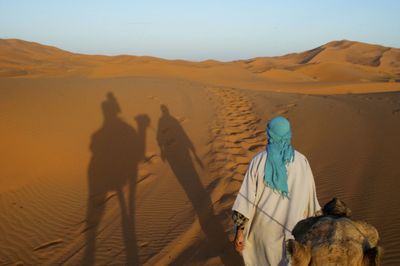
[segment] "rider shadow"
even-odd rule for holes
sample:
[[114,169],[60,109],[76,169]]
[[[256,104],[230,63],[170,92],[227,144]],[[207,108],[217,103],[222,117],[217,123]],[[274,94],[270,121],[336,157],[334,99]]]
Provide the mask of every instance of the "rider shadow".
[[[137,130],[124,121],[118,116],[121,110],[117,101],[113,93],[108,93],[106,100],[102,102],[101,106],[104,118],[102,126],[92,135],[91,139],[90,150],[92,154],[88,169],[88,197],[86,221],[86,248],[83,260],[83,265],[94,265],[96,245],[96,236],[99,232],[99,225],[103,216],[104,216],[106,203],[110,197],[108,194],[114,192],[117,197],[119,203],[122,226],[123,240],[125,245],[126,259],[126,265],[140,265],[139,261],[137,243],[135,231],[135,198],[138,167],[139,162],[144,159],[145,153],[145,132],[150,122],[148,115],[140,115],[135,118],[137,125]],[[127,200],[123,189],[128,185],[128,200]]]
[[[190,201],[197,216],[202,230],[206,237],[207,248],[208,247],[220,256],[221,261],[225,265],[232,265],[237,263],[241,260],[235,252],[230,252],[233,248],[228,251],[229,254],[223,251],[227,246],[231,248],[231,244],[218,218],[214,213],[210,196],[203,186],[192,159],[192,155],[202,169],[203,165],[197,154],[194,146],[192,142],[177,119],[171,115],[166,105],[161,105],[161,116],[158,123],[157,138],[158,143],[161,153],[161,159],[168,162],[169,165]],[[198,251],[198,247],[191,247],[186,250],[176,259],[170,264],[179,265],[184,264],[186,259]]]

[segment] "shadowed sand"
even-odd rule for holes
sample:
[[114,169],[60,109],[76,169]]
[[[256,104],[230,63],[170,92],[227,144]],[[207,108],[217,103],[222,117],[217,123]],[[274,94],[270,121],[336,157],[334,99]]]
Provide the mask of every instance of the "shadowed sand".
[[397,166],[400,129],[399,57],[397,49],[344,41],[331,43],[306,52],[279,57],[230,62],[206,61],[202,62],[170,61],[155,58],[122,56],[114,57],[78,55],[53,48],[15,40],[0,40],[0,47],[0,162],[0,265],[18,263],[44,265],[114,264],[149,265],[200,265],[241,264],[230,243],[232,239],[230,210],[250,159],[265,146],[264,122],[276,115],[285,115],[292,121],[294,146],[308,157],[315,176],[318,196],[322,203],[336,196],[346,202],[353,211],[355,219],[365,220],[378,228],[385,251],[383,265],[398,265],[400,260],[398,243],[400,239],[400,199],[397,195],[400,171]]

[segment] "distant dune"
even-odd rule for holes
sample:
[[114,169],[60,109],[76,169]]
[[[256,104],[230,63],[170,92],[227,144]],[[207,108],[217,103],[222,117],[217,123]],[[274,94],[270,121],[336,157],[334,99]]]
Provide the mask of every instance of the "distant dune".
[[308,157],[315,177],[318,197],[322,205],[335,196],[345,201],[353,211],[355,219],[365,220],[378,228],[385,253],[383,265],[400,265],[400,198],[398,194],[400,171],[399,164],[400,130],[400,49],[347,41],[332,42],[305,52],[276,57],[263,57],[229,62],[168,60],[153,57],[84,55],[67,52],[53,47],[14,39],[0,41],[0,265],[241,265],[239,256],[233,251],[231,209],[251,157],[266,148],[265,122],[279,114],[288,117],[293,126],[293,146]]
[[[400,90],[400,49],[349,41],[334,41],[308,51],[274,57],[259,57],[247,60],[241,60],[229,62],[222,62],[211,60],[199,62],[193,62],[182,60],[168,60],[145,56],[131,56],[127,55],[115,56],[87,55],[72,53],[53,47],[15,39],[0,39],[0,77],[85,77],[94,78],[117,77],[149,77],[176,78],[195,81],[215,85],[256,89],[295,92],[302,92],[298,86],[306,85],[305,93],[328,93],[334,86],[333,93],[388,91]],[[373,89],[368,86],[362,91],[356,83],[380,83],[380,89]],[[337,87],[341,83],[349,83],[354,84],[354,88],[349,88],[348,84],[345,90],[340,91]],[[273,85],[266,88],[267,83]]]

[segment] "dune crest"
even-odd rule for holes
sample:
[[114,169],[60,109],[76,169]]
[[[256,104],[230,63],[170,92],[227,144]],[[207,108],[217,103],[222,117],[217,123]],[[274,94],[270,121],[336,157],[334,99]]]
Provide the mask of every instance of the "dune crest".
[[[247,60],[240,60],[228,62],[222,62],[211,60],[196,62],[181,60],[168,60],[147,56],[132,56],[128,55],[110,56],[76,54],[53,47],[15,39],[0,39],[0,77],[37,77],[83,77],[94,78],[117,77],[150,77],[175,78],[207,83],[211,85],[293,92],[303,92],[298,86],[305,86],[313,88],[305,93],[329,93],[327,86],[333,83],[348,83],[356,85],[351,89],[351,93],[365,92],[356,84],[379,83],[379,87],[373,91],[395,91],[400,89],[400,49],[344,40],[331,42],[316,48],[304,52],[272,57],[259,57]],[[340,93],[347,93],[350,91],[344,90]]]

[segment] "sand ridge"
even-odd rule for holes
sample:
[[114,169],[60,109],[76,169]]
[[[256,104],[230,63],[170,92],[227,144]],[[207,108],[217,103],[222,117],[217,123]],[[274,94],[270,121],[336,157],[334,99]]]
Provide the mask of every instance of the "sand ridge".
[[[0,77],[6,78],[70,77],[85,77],[96,78],[133,76],[138,77],[160,77],[172,79],[182,79],[205,83],[210,86],[216,86],[292,92],[302,92],[301,87],[307,88],[303,93],[359,93],[375,91],[398,91],[400,87],[400,49],[344,40],[340,41],[334,41],[308,51],[273,57],[258,57],[253,59],[222,62],[211,60],[196,62],[181,60],[168,60],[147,56],[131,56],[127,55],[113,56],[89,55],[72,53],[53,47],[15,39],[0,39]],[[363,85],[370,86],[368,90],[363,89]],[[345,89],[340,85],[346,85]],[[268,84],[273,86],[264,86]]]

